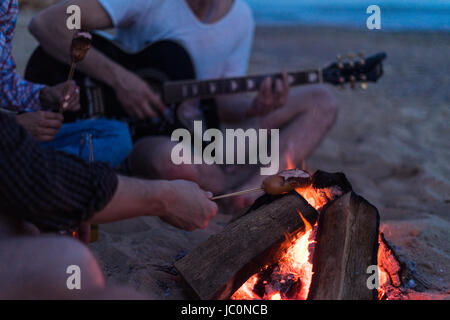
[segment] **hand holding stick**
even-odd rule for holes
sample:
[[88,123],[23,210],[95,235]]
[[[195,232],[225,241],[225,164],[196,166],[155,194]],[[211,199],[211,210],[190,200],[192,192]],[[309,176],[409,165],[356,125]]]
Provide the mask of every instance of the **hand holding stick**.
[[[84,59],[87,53],[91,46],[92,38],[91,34],[87,32],[83,32],[79,31],[81,32],[77,32],[72,40],[70,51],[71,57],[71,65],[70,70],[67,81],[69,82],[73,79],[76,67],[76,64]],[[68,93],[69,88],[69,84],[67,83],[64,88],[63,93],[63,101]],[[63,109],[61,105],[59,112],[62,113]]]
[[289,192],[298,188],[309,186],[311,183],[311,178],[310,174],[306,171],[298,169],[294,169],[290,170],[286,170],[281,172],[276,175],[270,176],[264,180],[263,184],[261,188],[256,188],[223,195],[214,197],[211,200],[215,200],[232,197],[255,192],[263,191],[267,194],[272,195],[281,195]]

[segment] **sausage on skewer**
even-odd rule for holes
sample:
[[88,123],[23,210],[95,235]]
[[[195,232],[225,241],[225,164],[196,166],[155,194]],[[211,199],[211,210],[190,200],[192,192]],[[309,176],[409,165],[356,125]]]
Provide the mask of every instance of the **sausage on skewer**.
[[77,63],[83,60],[91,46],[92,38],[91,33],[81,31],[76,33],[72,41],[71,46],[70,53],[71,51],[71,57],[73,62]]
[[281,172],[276,175],[270,176],[264,180],[263,184],[263,188],[266,194],[273,195],[279,195],[287,193],[296,189],[308,186],[311,184],[311,178],[310,174],[306,171],[298,169],[293,169],[291,170],[286,170]]
[[[91,33],[79,31],[77,32],[72,40],[71,45],[70,51],[71,57],[71,66],[70,71],[68,77],[68,81],[72,81],[74,76],[76,64],[84,59],[87,53],[91,46],[92,38]],[[67,95],[69,88],[68,84],[66,84],[63,91],[63,98]],[[63,113],[63,109],[61,105],[59,112]]]
[[267,194],[272,195],[281,195],[287,193],[296,189],[309,186],[312,182],[310,174],[306,171],[298,169],[288,170],[282,171],[276,175],[270,176],[264,180],[261,188],[256,188],[219,196],[213,197],[212,200],[216,200],[250,193],[254,192],[263,191]]

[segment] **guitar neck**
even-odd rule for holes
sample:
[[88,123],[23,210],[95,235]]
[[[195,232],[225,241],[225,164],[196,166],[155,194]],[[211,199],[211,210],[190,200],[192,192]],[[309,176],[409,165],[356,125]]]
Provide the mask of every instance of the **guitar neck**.
[[[195,81],[196,80],[170,82],[164,83],[163,88],[164,101],[169,104],[174,103],[178,103],[186,100],[195,98],[200,99],[208,98],[220,95],[232,94],[258,91],[264,80],[268,77],[272,78],[272,84],[277,79],[282,79],[282,73],[277,74],[253,76],[218,79]],[[289,86],[297,86],[307,84],[313,84],[322,82],[322,70],[308,70],[306,71],[288,73]]]

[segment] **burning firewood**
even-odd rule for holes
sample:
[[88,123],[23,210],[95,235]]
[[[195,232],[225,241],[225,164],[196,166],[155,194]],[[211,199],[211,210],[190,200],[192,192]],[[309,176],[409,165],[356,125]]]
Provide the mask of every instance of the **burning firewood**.
[[[294,189],[301,197],[295,196],[293,192],[285,196],[264,195],[257,199],[247,213],[233,221],[221,234],[213,237],[176,264],[179,272],[197,298],[208,299],[241,299],[293,300],[304,299],[376,299],[402,299],[411,286],[422,289],[433,288],[410,267],[411,263],[398,253],[379,232],[379,217],[377,209],[352,191],[352,187],[343,173],[331,173],[316,171],[308,186]],[[285,236],[284,231],[298,230],[297,234]],[[314,224],[318,214],[313,208],[320,212],[319,222]],[[298,209],[302,214],[303,224],[299,220]]]
[[367,286],[368,277],[367,268],[371,266],[377,266],[377,258],[379,227],[379,215],[377,209],[361,197],[350,192],[331,203],[322,210],[319,221],[313,263],[313,276],[308,299],[315,300],[369,300],[377,298],[377,290]]
[[285,235],[301,234],[305,232],[308,226],[304,224],[314,225],[318,215],[317,211],[309,205],[305,199],[293,191],[287,195],[274,197],[271,202],[260,206],[239,219],[231,223],[220,233],[211,237],[204,243],[191,252],[182,259],[176,262],[175,266],[180,274],[196,297],[202,299],[229,299],[234,292],[251,276],[260,270],[264,265],[272,265],[278,261],[280,257],[292,242]]

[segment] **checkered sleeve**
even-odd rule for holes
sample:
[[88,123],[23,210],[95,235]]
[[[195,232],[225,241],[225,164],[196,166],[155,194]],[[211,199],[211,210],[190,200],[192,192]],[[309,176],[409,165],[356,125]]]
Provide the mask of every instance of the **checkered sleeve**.
[[109,166],[99,163],[89,164],[80,159],[58,151],[41,149],[22,127],[18,125],[14,118],[0,113],[0,213],[24,219],[47,231],[68,230],[74,230],[84,221],[88,220],[97,212],[103,209],[109,202],[113,196],[118,184],[117,174]]

